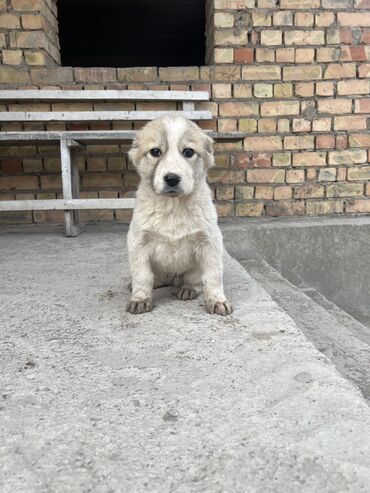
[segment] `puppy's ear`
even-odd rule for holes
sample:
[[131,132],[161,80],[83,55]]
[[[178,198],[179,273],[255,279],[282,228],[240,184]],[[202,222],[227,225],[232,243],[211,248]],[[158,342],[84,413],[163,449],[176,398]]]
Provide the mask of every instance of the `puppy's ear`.
[[135,139],[132,144],[132,146],[129,152],[128,153],[129,158],[135,167],[136,165],[137,156],[138,150],[138,143],[136,139]]
[[214,153],[213,144],[214,142],[212,138],[207,135],[205,135],[205,139],[204,146],[205,144],[204,157],[204,161],[206,165],[207,169],[208,168],[215,166]]

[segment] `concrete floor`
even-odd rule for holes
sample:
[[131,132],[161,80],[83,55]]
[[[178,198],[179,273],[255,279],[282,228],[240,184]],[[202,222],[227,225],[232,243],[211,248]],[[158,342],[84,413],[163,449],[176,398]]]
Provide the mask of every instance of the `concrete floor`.
[[89,492],[353,492],[368,491],[370,487],[370,411],[359,392],[335,370],[329,361],[312,346],[293,322],[235,260],[226,257],[225,287],[236,310],[226,318],[205,314],[202,298],[191,302],[177,301],[169,288],[156,291],[154,312],[140,316],[129,315],[123,310],[127,299],[128,270],[124,227],[115,225],[90,226],[79,238],[65,238],[60,230],[30,227],[0,227],[0,388],[0,491],[4,493]]

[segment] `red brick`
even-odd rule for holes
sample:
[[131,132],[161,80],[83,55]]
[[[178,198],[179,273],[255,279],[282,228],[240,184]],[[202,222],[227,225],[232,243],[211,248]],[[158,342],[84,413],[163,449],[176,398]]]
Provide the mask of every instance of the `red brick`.
[[1,169],[3,173],[17,173],[22,172],[22,161],[16,160],[2,160],[1,163]]
[[360,12],[362,13],[348,13],[340,12],[337,14],[338,20],[338,24],[343,26],[358,27],[366,27],[370,26],[370,13]]
[[253,63],[254,59],[254,53],[252,48],[235,48],[234,51],[234,62],[237,63],[243,64],[248,63]]
[[316,147],[319,149],[331,148],[335,148],[335,137],[332,135],[320,135],[316,137]]
[[364,46],[342,46],[340,60],[343,61],[365,61],[368,59],[367,58]]
[[252,158],[252,167],[255,168],[266,168],[271,167],[272,161],[272,154],[270,153],[253,153]]

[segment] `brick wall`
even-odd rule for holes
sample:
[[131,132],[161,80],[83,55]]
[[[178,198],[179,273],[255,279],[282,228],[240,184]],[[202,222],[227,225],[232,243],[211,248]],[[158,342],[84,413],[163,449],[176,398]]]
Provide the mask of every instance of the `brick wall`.
[[[370,213],[370,133],[367,128],[370,109],[369,87],[370,73],[370,0],[208,0],[207,29],[207,59],[212,65],[199,67],[155,68],[81,68],[59,67],[59,58],[55,2],[51,0],[0,0],[0,42],[3,47],[0,69],[0,88],[103,88],[209,90],[212,101],[197,106],[211,109],[215,118],[201,126],[222,131],[242,130],[248,133],[244,142],[216,144],[217,167],[211,170],[209,177],[220,216],[268,216]],[[43,198],[59,198],[61,190],[58,149],[50,146],[29,147],[23,148],[0,148],[0,199]],[[83,197],[125,197],[134,195],[138,177],[126,158],[126,149],[121,146],[88,146],[80,162]],[[1,214],[0,221],[37,222],[63,219],[59,212]],[[84,218],[128,220],[128,211],[84,211]],[[26,124],[4,124],[1,130],[11,130],[43,128],[54,129],[66,128],[64,124]],[[76,106],[81,110],[102,109],[102,104],[83,103]],[[24,104],[3,105],[1,110],[25,108]],[[77,108],[71,104],[52,104],[52,109]],[[116,122],[112,128],[132,128],[132,124]],[[133,105],[115,103],[114,108],[130,109]],[[88,126],[94,129],[111,127],[101,123]],[[50,104],[34,105],[30,109],[49,108]],[[153,104],[137,103],[140,108],[152,108]],[[85,125],[76,124],[68,128],[84,129]],[[171,103],[160,107],[172,109]]]

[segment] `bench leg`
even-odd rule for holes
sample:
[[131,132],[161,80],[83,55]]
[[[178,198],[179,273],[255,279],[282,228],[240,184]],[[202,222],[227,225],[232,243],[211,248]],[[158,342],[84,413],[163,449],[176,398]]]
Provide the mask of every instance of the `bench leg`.
[[[60,140],[61,152],[62,175],[63,193],[63,199],[75,199],[79,198],[79,184],[78,157],[78,144],[70,140]],[[71,237],[78,236],[81,232],[83,228],[82,228],[80,220],[80,211],[76,210],[69,211],[65,211],[64,215],[65,221],[65,232],[66,236]]]

